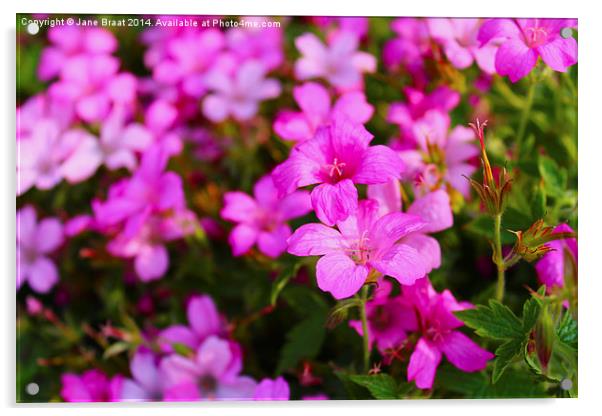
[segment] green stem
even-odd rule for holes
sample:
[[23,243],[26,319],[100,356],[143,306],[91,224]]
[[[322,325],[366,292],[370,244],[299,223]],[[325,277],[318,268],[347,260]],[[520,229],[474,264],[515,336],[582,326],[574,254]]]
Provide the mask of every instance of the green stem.
[[504,301],[503,300],[505,288],[505,275],[504,260],[502,256],[501,233],[501,214],[494,215],[494,252],[493,256],[494,262],[497,267],[497,276],[496,299],[500,302]]
[[365,285],[361,290],[360,307],[360,315],[362,324],[363,340],[363,364],[364,372],[368,373],[369,369],[370,361],[370,353],[369,330],[367,318],[366,307],[366,303],[368,295],[369,286]]
[[522,114],[517,135],[516,139],[517,147],[517,160],[521,159],[522,141],[523,141],[526,128],[530,115],[533,104],[535,92],[536,82],[532,77],[530,80],[530,84],[527,95],[526,103],[524,108]]

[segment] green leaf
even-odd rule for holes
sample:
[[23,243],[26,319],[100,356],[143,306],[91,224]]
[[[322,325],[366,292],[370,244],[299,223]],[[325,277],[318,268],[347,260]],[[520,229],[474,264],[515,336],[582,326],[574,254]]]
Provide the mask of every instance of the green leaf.
[[542,155],[539,156],[538,165],[539,172],[544,182],[545,191],[549,194],[558,197],[563,195],[567,185],[567,173],[565,169],[558,166],[554,160],[549,157]]
[[284,370],[295,368],[301,359],[312,359],[317,355],[321,348],[325,335],[324,317],[322,313],[314,313],[295,326],[287,333],[286,342],[282,349],[276,372],[280,375]]
[[496,358],[494,362],[492,377],[492,382],[495,383],[500,379],[504,372],[512,362],[521,355],[524,346],[526,342],[526,337],[523,336],[522,339],[518,338],[512,339],[499,346],[495,352]]
[[542,305],[540,300],[535,297],[533,297],[526,301],[523,306],[523,331],[526,335],[534,326],[540,314]]
[[577,322],[574,320],[569,312],[565,312],[565,313],[557,329],[557,334],[558,338],[561,342],[574,349],[577,350],[578,346],[578,329]]
[[522,322],[509,308],[495,300],[489,300],[490,308],[480,304],[475,308],[454,312],[468,327],[474,329],[479,336],[495,339],[505,339],[523,336]]
[[368,389],[374,398],[381,400],[394,400],[399,398],[399,393],[397,384],[391,376],[387,374],[377,374],[375,375],[353,375],[349,376],[350,380]]
[[487,386],[489,383],[487,376],[482,372],[466,373],[448,364],[442,364],[437,370],[435,383],[436,382],[437,388],[441,388],[453,392],[460,394],[467,398],[471,398],[478,397]]
[[116,356],[126,351],[130,348],[130,344],[126,342],[121,341],[113,344],[106,349],[103,354],[103,358],[106,359]]

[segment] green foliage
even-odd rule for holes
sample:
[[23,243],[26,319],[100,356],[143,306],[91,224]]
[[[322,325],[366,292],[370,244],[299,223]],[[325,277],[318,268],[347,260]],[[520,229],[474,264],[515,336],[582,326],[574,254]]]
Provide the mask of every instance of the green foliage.
[[349,379],[355,383],[368,389],[370,393],[375,399],[384,400],[393,400],[403,398],[408,389],[407,383],[398,384],[389,374],[376,374],[374,375],[350,375]]

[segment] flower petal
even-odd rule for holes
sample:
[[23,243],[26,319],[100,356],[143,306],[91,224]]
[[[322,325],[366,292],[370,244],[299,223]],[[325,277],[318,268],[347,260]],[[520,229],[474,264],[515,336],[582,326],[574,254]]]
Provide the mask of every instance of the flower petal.
[[445,190],[436,190],[416,199],[408,209],[407,213],[420,217],[426,224],[420,231],[426,233],[437,232],[449,228],[453,225],[453,214],[451,208],[449,196]]
[[577,41],[571,37],[566,39],[562,38],[558,38],[551,42],[538,47],[537,50],[545,63],[555,71],[566,72],[567,68],[577,63]]
[[343,253],[330,253],[321,258],[317,263],[316,270],[317,283],[320,289],[331,293],[337,299],[347,298],[357,293],[364,283],[368,275],[368,267],[361,265],[356,265],[354,261]]
[[371,265],[383,274],[393,277],[398,280],[401,285],[412,285],[417,280],[425,276],[427,271],[427,265],[425,260],[415,248],[405,244],[397,244],[382,253],[378,253],[377,259],[371,261]]
[[257,241],[259,250],[264,254],[272,258],[276,258],[286,251],[287,247],[287,240],[291,233],[290,227],[286,224],[282,224],[270,232],[266,231],[262,231],[259,233]]
[[345,219],[356,210],[358,202],[358,195],[357,190],[353,183],[350,179],[345,179],[333,185],[326,183],[320,185],[312,190],[311,195],[312,205],[318,218],[325,224],[332,226],[337,222]]
[[258,229],[254,227],[247,225],[243,224],[239,224],[232,230],[229,236],[228,241],[232,248],[233,256],[239,256],[248,252],[255,243],[258,237]]
[[537,52],[529,47],[519,40],[515,39],[511,39],[502,44],[498,50],[495,62],[496,71],[501,75],[508,75],[512,83],[515,82],[526,76],[535,66],[538,58]]
[[393,178],[399,179],[404,168],[403,163],[399,155],[388,146],[379,145],[369,147],[364,154],[360,166],[353,177],[354,183],[371,184],[383,183]]
[[293,255],[302,256],[322,255],[336,252],[342,249],[342,243],[343,239],[341,235],[337,230],[318,223],[311,223],[303,225],[296,230],[291,237],[288,238],[288,252]]
[[166,247],[163,245],[158,244],[156,245],[149,245],[142,248],[135,258],[135,268],[137,273],[141,280],[145,282],[161,278],[167,270],[169,263],[169,256]]
[[40,256],[33,263],[29,265],[28,271],[29,275],[27,280],[31,288],[38,293],[47,293],[57,282],[59,277],[57,267],[51,260],[46,257]]
[[429,344],[424,338],[420,338],[410,358],[407,371],[408,377],[408,381],[415,381],[417,387],[421,389],[429,389],[432,387],[435,376],[436,370],[441,360],[441,352],[435,347]]
[[471,372],[483,370],[487,366],[487,361],[493,359],[494,355],[482,348],[464,334],[458,331],[450,331],[440,343],[440,347],[448,360],[456,367],[465,372]]

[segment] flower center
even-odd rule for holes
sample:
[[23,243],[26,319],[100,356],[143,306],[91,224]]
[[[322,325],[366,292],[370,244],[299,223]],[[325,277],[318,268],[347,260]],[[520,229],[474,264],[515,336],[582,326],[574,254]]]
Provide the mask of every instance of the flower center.
[[351,241],[351,246],[348,250],[349,255],[356,264],[360,264],[365,265],[370,259],[371,251],[372,251],[369,245],[370,239],[367,235],[367,231],[364,231],[359,239]]
[[378,306],[375,310],[374,314],[371,318],[371,321],[374,327],[380,331],[384,331],[390,326],[391,320],[391,316],[388,312],[384,306]]
[[335,157],[332,163],[324,165],[326,171],[329,178],[334,181],[338,181],[342,178],[344,174],[344,170],[347,165],[345,162],[339,161],[337,157]]
[[530,27],[525,30],[526,34],[527,42],[531,48],[536,47],[543,45],[547,40],[548,34],[545,28],[539,27]]
[[198,380],[198,385],[201,391],[204,395],[210,395],[216,391],[217,387],[217,381],[215,377],[209,374],[200,377],[199,382]]

